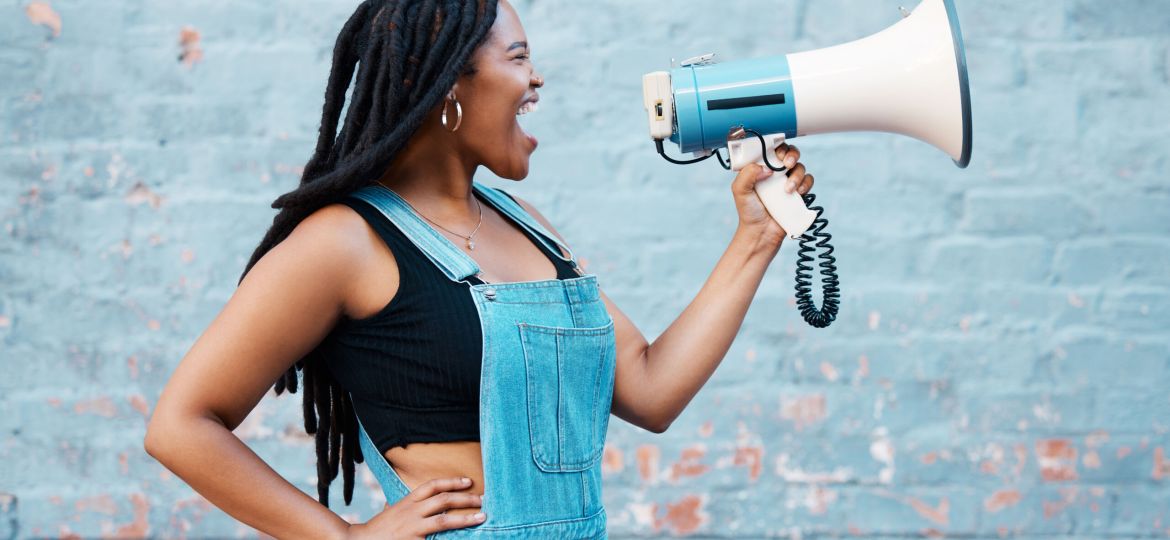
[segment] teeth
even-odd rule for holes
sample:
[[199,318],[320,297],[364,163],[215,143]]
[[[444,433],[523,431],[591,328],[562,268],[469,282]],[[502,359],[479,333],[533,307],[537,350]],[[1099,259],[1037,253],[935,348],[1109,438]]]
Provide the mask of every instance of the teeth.
[[517,116],[524,115],[538,110],[538,105],[534,102],[527,102],[521,106],[517,112]]

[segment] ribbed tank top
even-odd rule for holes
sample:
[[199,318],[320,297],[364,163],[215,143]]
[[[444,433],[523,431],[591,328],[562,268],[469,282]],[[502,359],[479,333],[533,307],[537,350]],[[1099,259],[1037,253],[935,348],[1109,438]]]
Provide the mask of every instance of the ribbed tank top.
[[[380,452],[410,443],[479,440],[478,420],[482,337],[478,313],[466,283],[451,281],[381,212],[363,199],[348,197],[340,201],[360,214],[384,241],[395,257],[401,281],[395,296],[377,314],[357,320],[344,316],[320,344],[329,373],[351,396],[355,413]],[[517,227],[540,248],[557,269],[557,279],[569,279],[581,276],[566,262],[552,252],[529,231],[500,210],[500,215]],[[492,205],[488,200],[480,197],[481,204]],[[483,283],[473,276],[468,280]]]

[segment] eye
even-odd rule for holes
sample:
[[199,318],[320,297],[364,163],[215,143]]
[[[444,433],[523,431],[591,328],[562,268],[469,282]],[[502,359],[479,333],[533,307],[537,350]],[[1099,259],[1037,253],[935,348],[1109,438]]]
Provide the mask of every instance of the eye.
[[530,55],[526,53],[527,54],[522,54],[515,57],[514,59],[527,60],[530,58]]

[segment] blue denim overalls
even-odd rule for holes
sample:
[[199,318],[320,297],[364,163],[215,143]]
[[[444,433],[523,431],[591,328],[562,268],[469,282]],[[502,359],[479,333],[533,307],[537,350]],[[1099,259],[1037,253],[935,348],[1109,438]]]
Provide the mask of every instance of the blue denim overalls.
[[[601,501],[601,458],[610,415],[615,373],[615,326],[602,301],[595,274],[569,279],[503,283],[471,283],[464,280],[481,272],[476,262],[428,224],[397,194],[377,183],[352,193],[379,208],[449,279],[467,284],[481,321],[483,350],[479,400],[479,426],[484,478],[484,522],[474,526],[435,533],[431,537],[502,539],[553,538],[559,539],[606,538],[606,514]],[[381,485],[389,505],[408,495],[409,489],[377,449],[359,421],[359,439],[365,462]],[[558,244],[548,246],[561,257],[557,246],[565,247],[569,263],[581,273],[571,252],[520,206],[504,194],[473,181],[473,188],[503,213],[528,230],[539,232]]]

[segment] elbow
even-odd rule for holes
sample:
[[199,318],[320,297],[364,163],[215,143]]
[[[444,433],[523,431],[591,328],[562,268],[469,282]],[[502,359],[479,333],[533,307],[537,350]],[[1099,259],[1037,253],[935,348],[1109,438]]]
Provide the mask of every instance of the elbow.
[[148,423],[143,441],[143,447],[146,453],[161,463],[164,461],[174,442],[176,433],[180,433],[184,430],[177,427],[177,423],[174,417],[170,417],[162,414],[156,410]]
[[160,420],[153,417],[147,426],[146,433],[143,440],[143,447],[146,453],[157,460],[159,460],[163,451],[165,438],[162,434],[163,429],[160,425]]
[[673,422],[673,418],[661,417],[663,418],[652,419],[641,426],[646,430],[656,434],[662,434],[668,429]]

